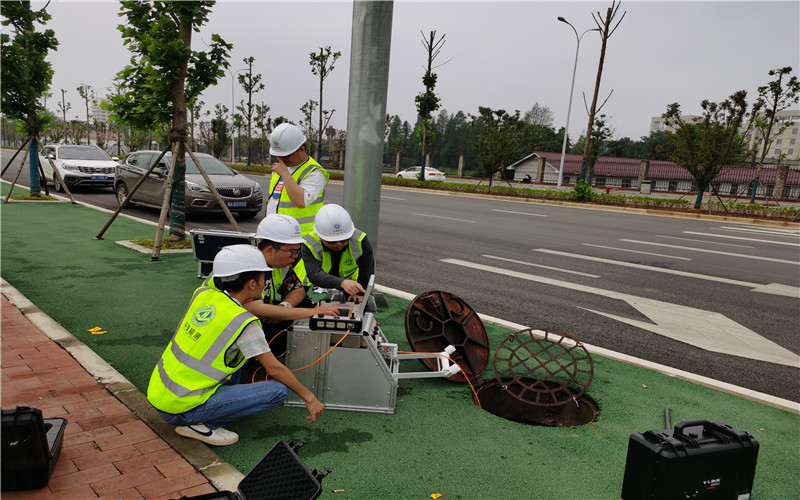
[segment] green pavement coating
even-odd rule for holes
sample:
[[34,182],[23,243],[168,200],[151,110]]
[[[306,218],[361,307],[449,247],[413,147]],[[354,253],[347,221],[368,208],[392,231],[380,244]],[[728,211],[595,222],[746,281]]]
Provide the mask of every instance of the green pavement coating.
[[[331,468],[333,472],[323,480],[323,498],[427,498],[439,492],[443,499],[619,499],[630,434],[664,427],[664,406],[671,405],[673,423],[696,419],[720,421],[753,434],[760,447],[752,499],[795,499],[800,488],[800,416],[648,370],[594,355],[594,379],[588,393],[602,408],[597,422],[570,428],[552,428],[519,424],[492,415],[474,404],[468,386],[441,379],[404,379],[399,382],[395,415],[328,410],[315,424],[305,422],[305,409],[282,407],[232,423],[227,427],[241,435],[238,444],[213,451],[245,474],[280,440],[308,442],[297,453],[310,469]],[[188,304],[192,292],[200,283],[192,254],[163,254],[160,262],[151,262],[149,256],[118,245],[114,241],[154,237],[155,227],[118,217],[101,241],[93,239],[111,215],[70,203],[11,202],[0,206],[0,259],[2,277],[119,371],[144,393],[151,371]],[[389,341],[408,351],[404,327],[405,300],[388,296],[389,306],[375,313]],[[493,352],[510,330],[486,324]],[[401,371],[421,371],[419,361],[409,360],[402,363]],[[96,336],[87,331],[97,325],[108,333]],[[482,378],[492,378],[491,361]]]

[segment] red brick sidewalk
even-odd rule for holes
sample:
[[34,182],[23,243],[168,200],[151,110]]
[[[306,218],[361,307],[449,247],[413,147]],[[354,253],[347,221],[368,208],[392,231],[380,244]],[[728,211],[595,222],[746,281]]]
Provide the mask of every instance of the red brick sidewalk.
[[[12,409],[18,405],[41,409],[45,418],[62,417],[68,420],[61,453],[47,487],[37,490],[2,493],[3,500],[53,498],[76,500],[100,498],[117,499],[177,499],[183,496],[199,495],[216,491],[208,480],[99,383],[65,350],[54,342],[26,318],[18,308],[2,295],[0,376],[2,381],[2,409]],[[6,453],[1,460],[12,459]]]

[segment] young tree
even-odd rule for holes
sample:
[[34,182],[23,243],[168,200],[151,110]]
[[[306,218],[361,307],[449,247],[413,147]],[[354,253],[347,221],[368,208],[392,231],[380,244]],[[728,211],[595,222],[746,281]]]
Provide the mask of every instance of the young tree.
[[688,171],[696,181],[698,192],[694,207],[700,209],[704,192],[719,174],[723,166],[742,164],[747,154],[747,145],[740,131],[742,125],[747,115],[746,91],[742,90],[732,94],[727,100],[717,103],[706,100],[701,102],[702,118],[697,121],[684,121],[681,117],[680,105],[676,103],[669,105],[666,112],[662,115],[667,125],[673,128],[674,132],[669,132],[669,138],[675,149],[671,157],[673,161]]
[[257,93],[264,89],[265,85],[261,81],[262,75],[252,75],[252,66],[254,57],[243,58],[244,62],[249,65],[247,73],[238,74],[238,81],[247,94],[248,99],[246,104],[243,99],[240,106],[236,107],[241,113],[246,124],[247,134],[247,165],[251,165],[251,155],[252,151],[251,142],[251,132],[255,110],[252,101],[253,94]]
[[591,187],[593,180],[593,172],[594,166],[598,158],[605,155],[607,151],[607,141],[613,136],[613,131],[607,126],[606,115],[602,114],[598,117],[596,117],[594,126],[592,129],[590,140],[588,145],[584,150],[584,160],[588,167],[588,174],[587,184]]
[[[199,121],[203,114],[202,112],[205,102],[196,100],[192,102],[187,102],[187,107],[190,118],[190,127],[191,147],[193,151],[196,151],[196,143],[195,139],[196,133],[195,124],[195,120]],[[206,111],[206,115],[210,114],[210,112]]]
[[94,101],[95,95],[95,91],[90,85],[82,84],[76,89],[81,97],[85,101],[86,115],[87,144],[87,146],[91,144],[90,136],[91,130],[91,124],[89,118],[89,103]]
[[424,169],[426,165],[427,149],[427,141],[429,133],[431,116],[440,106],[440,99],[433,91],[435,87],[437,79],[437,75],[431,71],[434,69],[433,62],[439,54],[445,42],[445,35],[443,35],[436,41],[436,31],[431,31],[427,39],[423,36],[423,44],[427,53],[427,68],[422,80],[425,87],[425,92],[417,95],[415,99],[418,115],[421,121],[422,129],[421,133],[422,155],[422,161],[421,180],[425,179]]
[[[312,73],[319,77],[319,111],[317,135],[317,141],[316,156],[318,160],[320,159],[323,139],[323,133],[328,122],[334,110],[326,111],[323,106],[323,85],[324,81],[329,75],[333,71],[335,63],[341,55],[341,52],[333,52],[330,46],[324,48],[320,47],[319,53],[310,52],[310,64],[312,68]],[[323,117],[327,115],[327,119],[323,125]]]
[[792,76],[785,83],[782,78],[790,76],[793,67],[784,67],[768,71],[769,77],[777,76],[777,78],[766,85],[758,88],[758,98],[754,104],[753,111],[753,126],[760,140],[763,144],[752,186],[750,203],[755,203],[758,186],[765,158],[775,137],[794,124],[793,122],[784,122],[776,126],[778,112],[788,108],[800,101],[800,82],[796,76]]
[[[30,137],[38,137],[41,132],[46,129],[53,117],[40,106],[40,99],[47,91],[52,81],[53,70],[51,64],[45,60],[49,51],[57,49],[58,43],[52,29],[36,31],[36,23],[44,26],[51,17],[44,9],[32,10],[30,1],[0,1],[0,16],[2,16],[2,26],[11,28],[0,33],[0,52],[2,59],[0,66],[0,107],[5,117],[21,122],[26,134]],[[29,152],[30,194],[37,197],[41,195],[38,155],[38,142],[32,139]]]
[[[586,165],[590,150],[591,141],[593,137],[592,133],[592,129],[595,123],[595,115],[599,110],[597,106],[599,90],[603,70],[607,44],[608,40],[624,18],[626,12],[623,12],[622,16],[616,23],[612,29],[611,26],[621,4],[616,4],[616,0],[613,0],[611,6],[607,9],[605,18],[601,24],[601,15],[599,11],[592,15],[594,21],[601,34],[601,49],[592,103],[589,109],[589,118],[586,136],[588,138],[585,142],[583,154],[583,164]],[[582,168],[582,179],[589,179],[590,185],[593,173],[591,168]],[[602,108],[605,102],[599,107]]]
[[185,163],[187,127],[187,102],[191,102],[209,86],[215,84],[229,65],[227,58],[232,46],[216,34],[212,34],[208,52],[192,51],[191,46],[192,33],[207,21],[214,1],[174,2],[150,2],[138,0],[122,2],[122,11],[128,24],[119,26],[125,44],[133,54],[130,64],[117,74],[121,92],[114,96],[110,108],[115,117],[132,126],[147,129],[161,123],[171,123],[171,138],[173,158],[173,184],[170,196],[170,240],[185,240]]
[[518,137],[521,127],[520,112],[516,111],[512,116],[503,109],[493,110],[487,107],[479,107],[480,130],[476,145],[480,165],[482,169],[489,178],[489,190],[491,194],[493,175],[502,170],[518,158],[520,153]]
[[260,105],[256,105],[254,111],[255,111],[254,122],[256,127],[260,133],[261,144],[262,146],[260,150],[261,154],[259,159],[261,166],[265,164],[264,154],[266,150],[268,155],[268,135],[272,129],[272,120],[268,114],[271,108],[262,102]]

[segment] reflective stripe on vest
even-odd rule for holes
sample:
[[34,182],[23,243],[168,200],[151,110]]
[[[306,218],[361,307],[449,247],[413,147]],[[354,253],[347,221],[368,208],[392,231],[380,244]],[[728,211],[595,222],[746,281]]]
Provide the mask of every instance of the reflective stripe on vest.
[[[298,208],[292,202],[284,185],[277,208],[277,213],[289,215],[295,218],[301,226],[302,234],[305,235],[309,233],[313,230],[313,223],[316,214],[323,205],[324,201],[325,188],[316,199],[306,204],[304,208]],[[292,175],[292,177],[298,184],[314,170],[318,170],[325,176],[326,184],[330,178],[330,174],[313,159],[309,156],[308,160],[303,164],[298,167]],[[270,180],[269,191],[271,197],[280,179],[279,174],[273,173]]]
[[[343,250],[340,259],[338,273],[336,276],[348,279],[357,280],[359,273],[357,262],[363,253],[362,242],[366,235],[363,231],[356,229],[348,241],[348,245]],[[306,245],[311,251],[313,256],[317,261],[321,261],[321,269],[326,273],[331,274],[332,261],[330,252],[323,250],[323,245],[320,237],[313,231],[305,237]]]
[[195,293],[191,304],[172,340],[163,353],[151,375],[147,393],[148,399],[157,409],[170,413],[182,413],[203,404],[217,389],[224,382],[246,362],[240,354],[229,367],[225,360],[226,354],[247,325],[258,320],[224,293],[201,285]]

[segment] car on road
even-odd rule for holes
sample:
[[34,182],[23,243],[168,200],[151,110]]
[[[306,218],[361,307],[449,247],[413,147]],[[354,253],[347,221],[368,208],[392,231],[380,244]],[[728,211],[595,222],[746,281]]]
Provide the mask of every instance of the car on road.
[[67,187],[71,189],[77,187],[97,187],[102,188],[113,187],[115,169],[118,164],[118,158],[109,156],[106,152],[94,145],[82,145],[50,144],[42,147],[39,153],[39,160],[47,181],[52,183],[57,191],[64,192],[64,186],[54,172],[51,160]]
[[[414,179],[418,179],[422,168],[421,166],[413,166],[397,173],[397,178]],[[446,177],[444,173],[432,167],[425,167],[425,180],[440,181],[445,181]]]
[[[194,154],[229,209],[244,218],[252,218],[258,215],[263,207],[263,194],[259,184],[229,167],[211,155],[200,153]],[[185,193],[186,191],[185,205],[187,214],[222,213],[223,211],[191,157],[187,153],[186,158]],[[138,151],[128,155],[125,161],[117,167],[113,183],[118,203],[122,204],[142,177],[162,152],[156,151]],[[172,153],[167,153],[151,172],[132,196],[127,206],[139,204],[160,209],[164,196],[169,170],[172,164]]]

